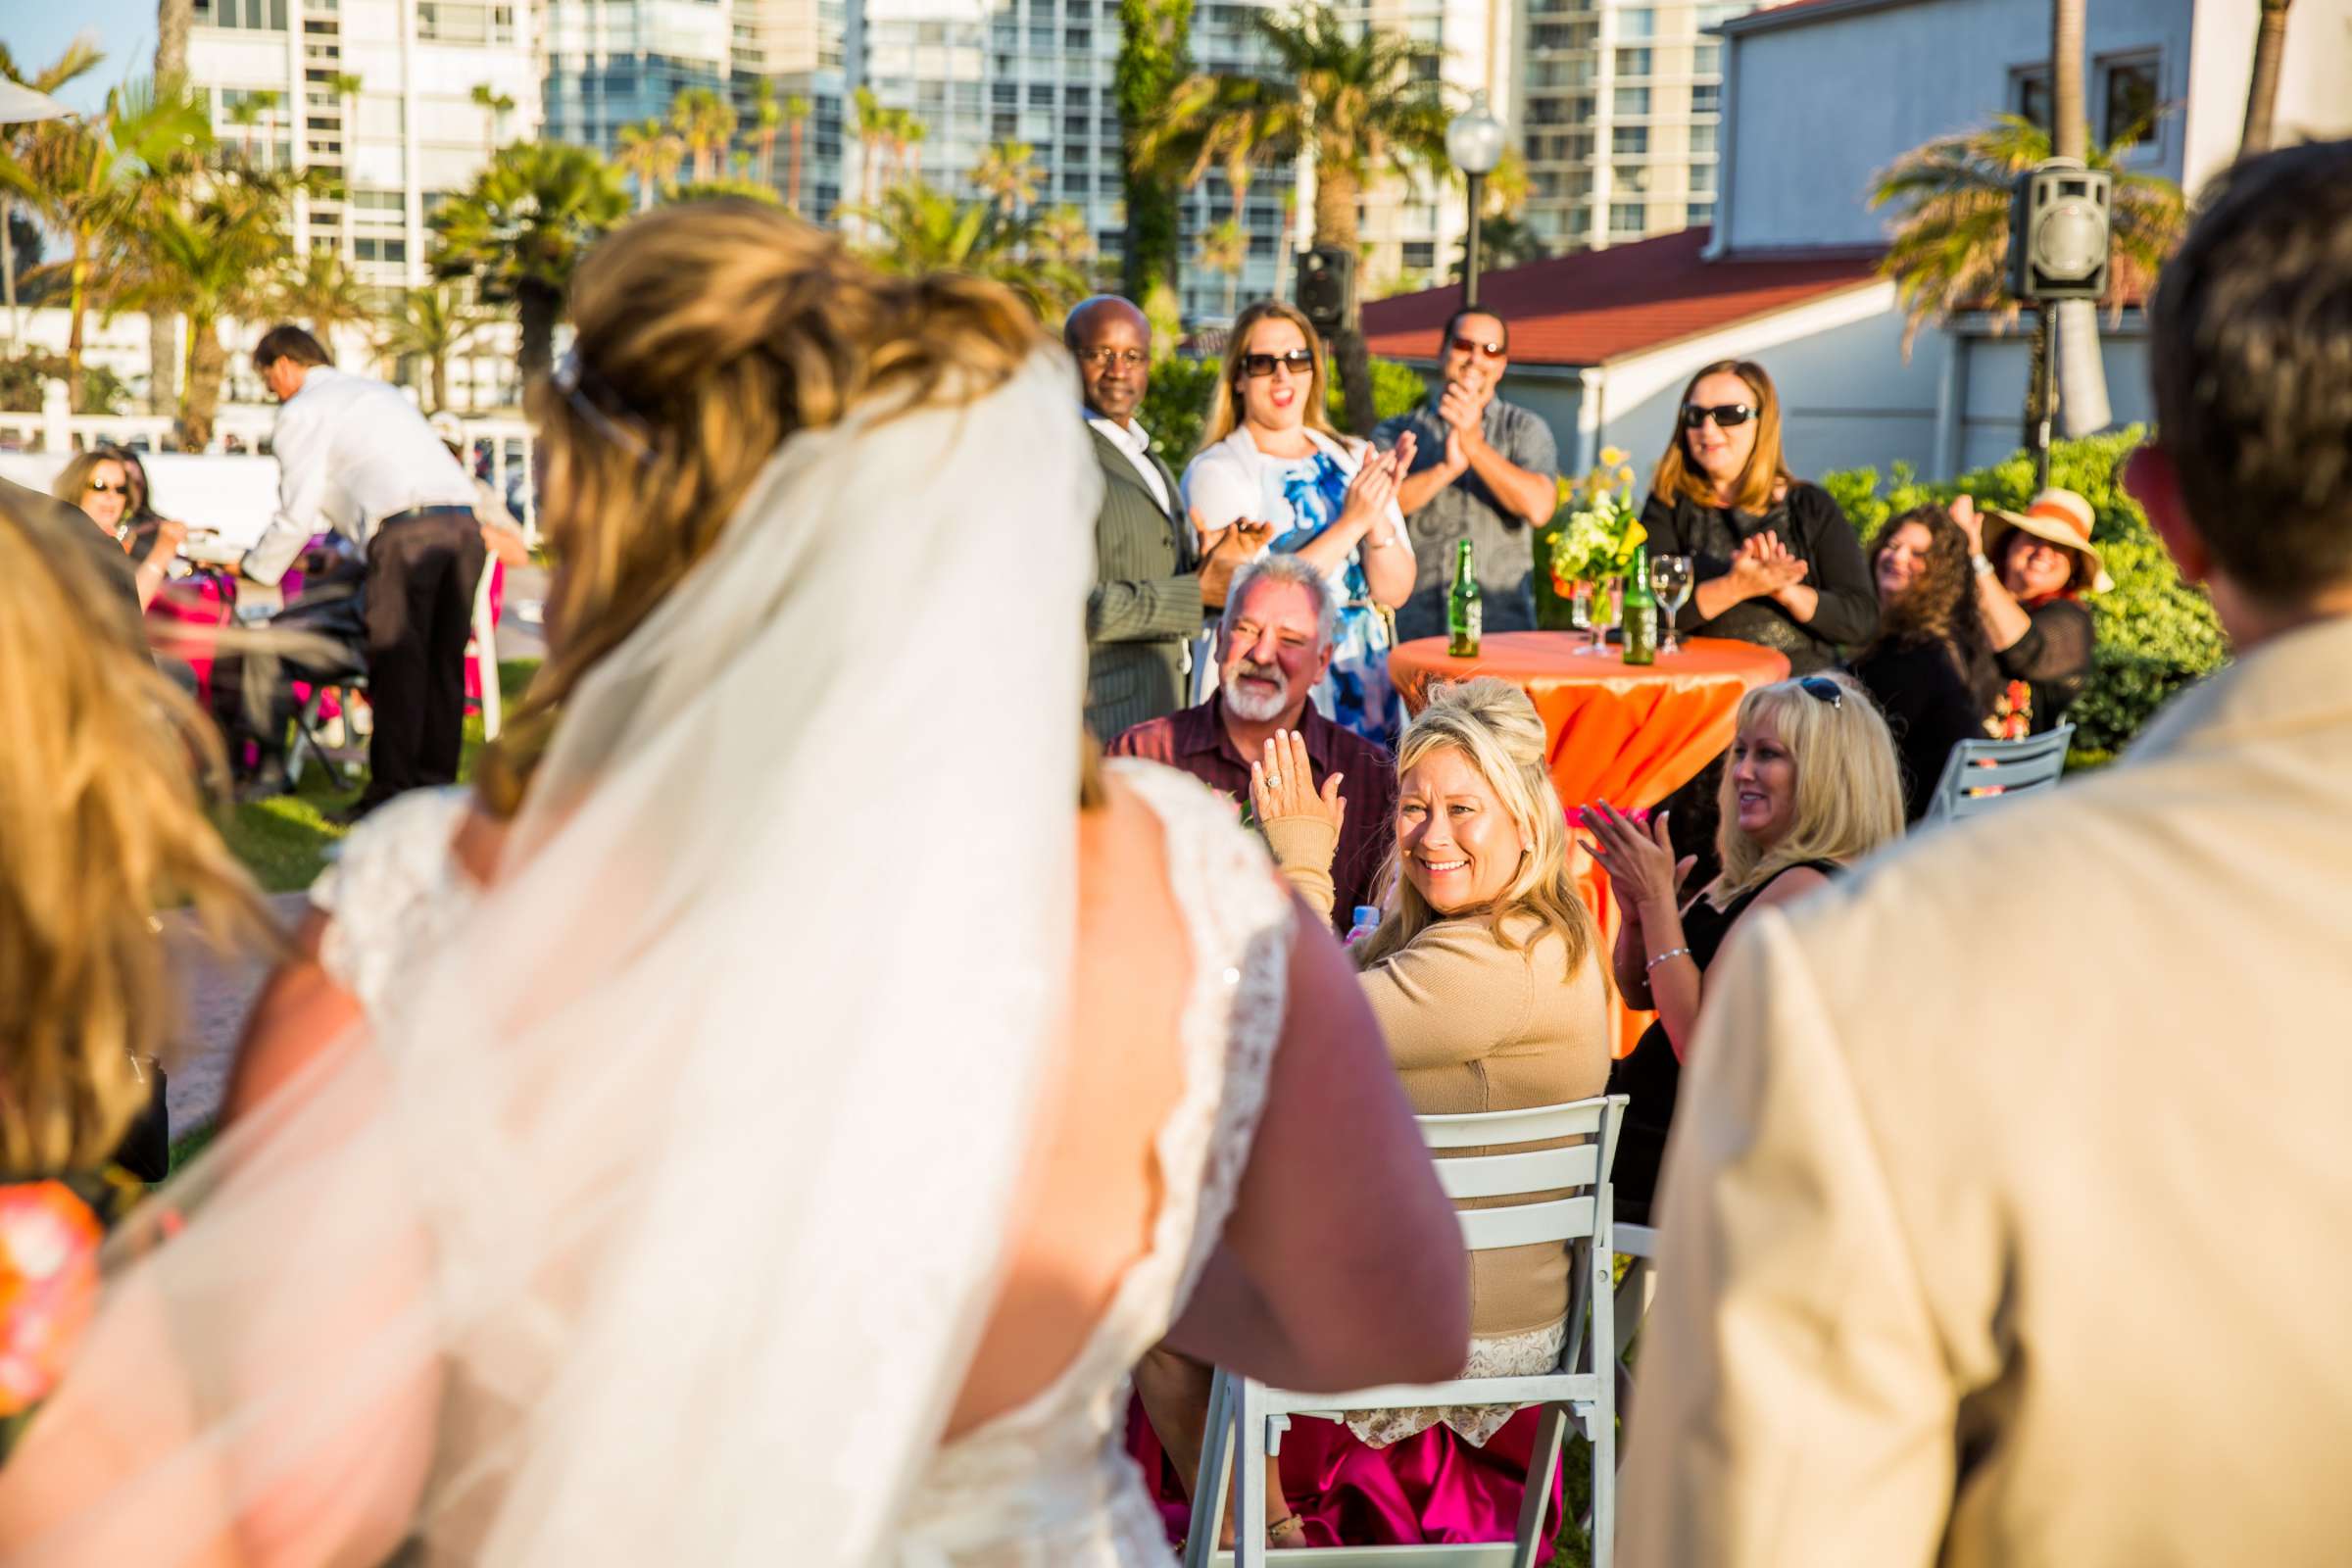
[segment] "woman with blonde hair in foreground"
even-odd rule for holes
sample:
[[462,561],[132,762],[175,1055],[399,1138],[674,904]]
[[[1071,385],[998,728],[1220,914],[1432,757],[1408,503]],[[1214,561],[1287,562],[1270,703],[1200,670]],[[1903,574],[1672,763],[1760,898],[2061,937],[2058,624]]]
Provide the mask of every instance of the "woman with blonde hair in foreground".
[[[971,278],[885,279],[820,230],[755,204],[715,202],[640,217],[589,255],[572,287],[573,352],[534,396],[557,558],[549,661],[471,796],[404,797],[357,832],[253,1024],[225,1147],[199,1177],[186,1233],[120,1279],[86,1364],[0,1497],[11,1562],[375,1562],[408,1540],[425,1560],[529,1563],[1140,1565],[1160,1555],[1155,1521],[1110,1431],[1134,1357],[1160,1337],[1262,1375],[1322,1387],[1448,1371],[1464,1318],[1454,1226],[1330,937],[1296,909],[1218,802],[1165,770],[1090,767],[1079,729],[1096,466],[1070,409],[1071,368],[1008,292]],[[1293,1195],[1338,1174],[1353,1201],[1311,1211]]]
[[[0,500],[0,1456],[40,1419],[39,1406],[73,1358],[97,1291],[99,1238],[145,1191],[120,1161],[126,1134],[161,1107],[146,1062],[164,1050],[177,1020],[177,1000],[155,911],[182,905],[220,947],[264,947],[270,928],[252,883],[221,841],[199,795],[199,772],[225,777],[218,738],[110,612],[115,589],[88,551],[7,500]],[[161,1158],[164,1129],[154,1120],[139,1141]]]
[[[1364,998],[1379,1020],[1396,1075],[1417,1114],[1475,1113],[1569,1102],[1599,1095],[1608,1077],[1608,989],[1593,919],[1576,890],[1564,813],[1548,773],[1544,726],[1528,696],[1507,681],[1485,677],[1437,688],[1405,728],[1398,753],[1393,908],[1378,929],[1351,949]],[[1382,1544],[1507,1539],[1515,1522],[1535,1420],[1495,1406],[1368,1412],[1344,1424],[1298,1420],[1269,1489],[1270,1538],[1277,1544]],[[1473,1310],[1461,1377],[1510,1376],[1551,1371],[1561,1357],[1571,1292],[1566,1248],[1537,1245],[1474,1253],[1467,1270]],[[1252,765],[1252,803],[1276,860],[1309,904],[1327,912],[1333,896],[1329,870],[1345,811],[1345,778],[1314,779],[1304,743],[1294,732],[1277,736]],[[1148,1410],[1186,1487],[1192,1486],[1207,1394],[1206,1370],[1162,1349],[1138,1374]]]
[[1892,739],[1884,716],[1861,687],[1843,675],[1810,675],[1752,690],[1741,700],[1720,788],[1717,847],[1722,872],[1688,903],[1677,903],[1692,860],[1675,860],[1665,812],[1642,826],[1602,801],[1587,814],[1592,852],[1608,874],[1623,919],[1612,961],[1618,985],[1633,1005],[1657,1010],[1657,1018],[1611,1073],[1609,1090],[1629,1095],[1615,1173],[1618,1216],[1646,1224],[1677,1095],[1681,1066],[1701,1007],[1704,971],[1751,907],[1773,907],[1803,897],[1857,860],[1903,835],[1904,798]]

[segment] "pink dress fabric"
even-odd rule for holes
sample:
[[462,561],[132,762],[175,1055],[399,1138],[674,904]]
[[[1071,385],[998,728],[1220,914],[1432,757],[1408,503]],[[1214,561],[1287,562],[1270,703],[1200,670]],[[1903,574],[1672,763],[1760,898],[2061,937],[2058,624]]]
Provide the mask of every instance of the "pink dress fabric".
[[[1304,1526],[1304,1544],[1313,1546],[1489,1543],[1514,1539],[1541,1410],[1520,1409],[1483,1447],[1473,1446],[1442,1423],[1385,1448],[1370,1447],[1339,1422],[1296,1416],[1284,1437],[1279,1461],[1285,1500]],[[1172,1544],[1189,1533],[1191,1506],[1138,1400],[1129,1403],[1128,1451],[1138,1462]],[[1556,1472],[1547,1529],[1556,1532],[1565,1502],[1565,1464]]]

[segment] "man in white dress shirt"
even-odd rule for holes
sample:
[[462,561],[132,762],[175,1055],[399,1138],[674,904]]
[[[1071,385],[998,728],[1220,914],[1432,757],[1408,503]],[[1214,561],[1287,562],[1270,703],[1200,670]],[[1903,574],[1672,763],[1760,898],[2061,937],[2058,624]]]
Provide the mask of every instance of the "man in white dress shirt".
[[277,584],[314,534],[331,529],[363,554],[367,565],[366,637],[373,729],[369,746],[370,782],[350,814],[356,817],[408,789],[455,782],[462,745],[465,653],[485,551],[473,514],[474,483],[407,397],[387,383],[337,371],[316,337],[298,326],[277,325],[263,336],[254,353],[255,368],[281,407],[271,437],[281,475],[279,512],[241,564],[245,576],[264,584]]

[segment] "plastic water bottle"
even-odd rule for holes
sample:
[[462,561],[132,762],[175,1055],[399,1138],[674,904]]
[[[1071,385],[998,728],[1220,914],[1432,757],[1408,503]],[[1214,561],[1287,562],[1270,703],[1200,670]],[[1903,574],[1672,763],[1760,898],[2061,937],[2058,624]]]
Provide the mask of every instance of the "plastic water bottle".
[[1382,912],[1378,906],[1353,906],[1351,927],[1347,936],[1344,945],[1350,946],[1373,933],[1379,925]]

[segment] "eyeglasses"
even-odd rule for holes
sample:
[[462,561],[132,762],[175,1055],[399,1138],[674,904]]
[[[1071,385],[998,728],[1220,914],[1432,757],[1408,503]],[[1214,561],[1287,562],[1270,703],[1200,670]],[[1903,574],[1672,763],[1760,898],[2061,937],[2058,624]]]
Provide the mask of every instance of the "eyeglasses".
[[85,488],[87,493],[98,494],[115,494],[127,495],[129,491],[128,483],[124,481],[111,483],[92,480]]
[[1842,687],[1836,681],[1824,676],[1804,677],[1797,682],[1799,689],[1814,699],[1827,703],[1835,710],[1842,710]]
[[1697,429],[1711,418],[1721,428],[1727,429],[1736,427],[1756,416],[1756,411],[1744,403],[1712,406],[1685,405],[1682,410],[1682,422],[1687,429]]
[[1312,375],[1316,358],[1310,349],[1298,348],[1280,355],[1253,353],[1244,355],[1240,363],[1244,378],[1256,379],[1271,376],[1278,367],[1289,368],[1295,375]]
[[1451,347],[1454,351],[1466,354],[1476,354],[1490,360],[1500,360],[1507,354],[1507,345],[1497,342],[1480,342],[1474,339],[1458,336],[1452,339]]
[[1091,347],[1078,350],[1076,356],[1081,363],[1092,368],[1102,369],[1117,366],[1132,369],[1141,368],[1147,364],[1149,357],[1146,351],[1138,349],[1115,349],[1104,347]]

